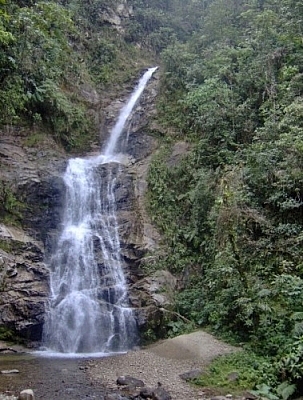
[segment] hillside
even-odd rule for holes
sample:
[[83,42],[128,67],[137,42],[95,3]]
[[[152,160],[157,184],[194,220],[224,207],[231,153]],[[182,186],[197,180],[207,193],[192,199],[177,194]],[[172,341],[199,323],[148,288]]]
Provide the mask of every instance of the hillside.
[[[201,326],[208,326],[218,334],[247,343],[250,349],[269,358],[263,366],[258,363],[259,374],[264,376],[258,381],[259,395],[287,398],[294,393],[301,394],[302,358],[302,227],[302,182],[302,92],[303,88],[302,71],[302,6],[299,2],[285,1],[231,1],[215,0],[208,3],[200,26],[185,43],[174,43],[162,53],[164,74],[161,87],[162,97],[159,102],[160,119],[170,132],[164,136],[162,149],[149,172],[149,197],[151,214],[166,238],[167,254],[160,259],[160,264],[181,275],[181,290],[177,296],[175,310]],[[178,321],[171,325],[175,332],[188,326]],[[271,390],[283,381],[279,389]]]

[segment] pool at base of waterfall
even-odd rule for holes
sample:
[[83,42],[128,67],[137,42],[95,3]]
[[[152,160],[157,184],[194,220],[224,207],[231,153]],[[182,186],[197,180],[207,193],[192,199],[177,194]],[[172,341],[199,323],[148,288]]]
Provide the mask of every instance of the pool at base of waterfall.
[[[35,395],[35,399],[47,399],[51,400],[58,399],[62,400],[91,399],[99,399],[104,397],[105,391],[101,383],[95,386],[87,377],[86,372],[85,361],[77,357],[71,358],[55,357],[55,355],[48,357],[43,357],[32,354],[16,354],[8,355],[2,355],[0,360],[1,370],[18,370],[18,373],[10,374],[0,374],[0,393],[10,392],[16,396],[24,389],[32,389]],[[90,355],[91,359],[96,357],[94,355]]]

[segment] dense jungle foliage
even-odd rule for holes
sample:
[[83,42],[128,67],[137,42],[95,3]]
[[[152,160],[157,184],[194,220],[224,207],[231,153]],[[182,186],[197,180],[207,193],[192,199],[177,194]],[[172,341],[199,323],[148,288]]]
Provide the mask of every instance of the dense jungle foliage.
[[[20,0],[0,0],[0,127],[12,132],[21,126],[29,137],[27,144],[35,144],[41,135],[50,134],[68,150],[83,151],[98,135],[99,127],[93,124],[89,110],[91,106],[82,92],[96,88],[101,91],[134,79],[147,63],[144,51],[139,51],[135,44],[126,39],[126,32],[119,34],[117,27],[109,23],[103,16],[115,11],[119,1],[93,0],[86,2],[80,0],[44,1]],[[121,21],[121,29],[125,28]]]
[[10,133],[17,127],[24,127],[32,133],[26,144],[36,144],[41,134],[50,134],[69,151],[83,151],[98,135],[99,127],[92,122],[87,100],[82,92],[95,87],[99,93],[104,93],[108,90],[119,93],[119,85],[134,81],[142,70],[153,63],[163,49],[178,39],[184,40],[196,23],[196,11],[199,5],[193,0],[189,1],[189,14],[183,22],[184,6],[180,0],[168,1],[154,1],[151,7],[144,1],[136,0],[127,2],[123,0],[59,0],[55,1],[45,0],[0,0],[0,128],[5,127]]
[[[209,1],[202,14],[199,25],[185,43],[177,40],[162,52],[162,91],[159,107],[161,119],[171,133],[163,138],[162,148],[152,166],[149,175],[149,200],[151,214],[166,238],[167,254],[160,258],[159,267],[164,266],[180,274],[183,289],[176,298],[176,311],[190,319],[198,326],[209,326],[213,331],[246,344],[257,354],[269,357],[265,363],[255,362],[254,381],[260,396],[286,399],[290,396],[302,395],[303,381],[303,109],[303,6],[301,2],[290,0],[215,0]],[[176,140],[189,142],[189,149],[181,161],[172,167],[170,159]]]

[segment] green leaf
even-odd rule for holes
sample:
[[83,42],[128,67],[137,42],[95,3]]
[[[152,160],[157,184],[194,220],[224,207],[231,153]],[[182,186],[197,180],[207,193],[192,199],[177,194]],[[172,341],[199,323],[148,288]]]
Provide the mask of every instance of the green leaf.
[[278,386],[276,390],[278,394],[282,397],[283,400],[287,400],[295,393],[296,389],[296,385],[294,384],[290,384],[289,382],[285,381]]

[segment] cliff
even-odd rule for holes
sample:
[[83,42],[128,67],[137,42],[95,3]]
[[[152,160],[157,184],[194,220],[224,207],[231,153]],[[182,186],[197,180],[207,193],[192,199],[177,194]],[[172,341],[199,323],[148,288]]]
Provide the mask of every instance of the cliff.
[[[8,135],[2,130],[0,140],[0,163],[1,167],[0,180],[5,192],[14,200],[11,210],[8,204],[4,204],[3,217],[0,227],[0,285],[1,289],[0,304],[0,327],[7,337],[11,334],[20,336],[33,341],[40,341],[46,308],[49,296],[49,272],[47,266],[53,251],[56,239],[60,229],[65,189],[62,177],[68,157],[65,151],[49,137],[35,146],[28,147],[25,134],[16,130]],[[160,237],[150,220],[145,208],[146,178],[150,159],[157,146],[157,140],[150,132],[150,125],[156,113],[155,104],[159,81],[156,74],[147,87],[132,115],[131,125],[128,129],[128,141],[123,134],[120,145],[124,155],[122,164],[103,164],[98,171],[106,182],[109,168],[117,181],[115,194],[122,253],[129,289],[131,305],[135,308],[139,327],[143,334],[151,328],[160,333],[163,316],[161,309],[168,301],[167,296],[157,294],[167,287],[172,291],[175,285],[175,279],[168,273],[158,273],[151,277],[146,277],[141,266],[149,262],[147,256],[157,248]],[[104,122],[100,138],[105,138],[117,117],[119,110],[129,95],[127,89],[120,99],[110,102],[102,111]],[[97,256],[102,267],[102,258],[100,251],[96,249]],[[99,149],[95,147],[93,152],[86,155],[95,154]]]

